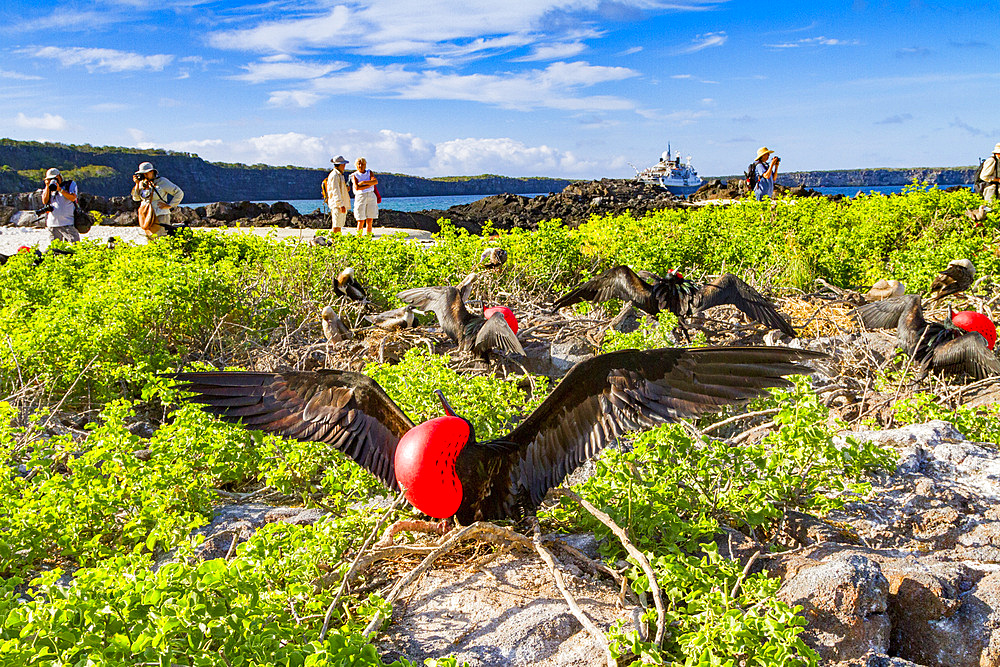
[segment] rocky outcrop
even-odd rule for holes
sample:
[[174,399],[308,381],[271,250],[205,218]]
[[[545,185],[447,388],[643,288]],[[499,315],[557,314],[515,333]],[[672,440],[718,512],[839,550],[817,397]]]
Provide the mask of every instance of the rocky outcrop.
[[968,184],[974,181],[976,168],[972,167],[942,168],[918,167],[902,169],[855,169],[845,170],[778,173],[777,183],[788,187],[797,186],[815,187],[894,186],[907,185],[915,180],[941,186]]

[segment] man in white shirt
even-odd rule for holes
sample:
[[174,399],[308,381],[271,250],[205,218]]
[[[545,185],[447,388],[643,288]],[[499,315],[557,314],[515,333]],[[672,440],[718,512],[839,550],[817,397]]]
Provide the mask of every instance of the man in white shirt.
[[1000,186],[1000,143],[997,143],[994,147],[992,156],[984,161],[980,174],[980,178],[985,182],[983,190],[983,196],[986,201],[993,201],[997,199]]
[[331,211],[332,223],[332,230],[334,234],[340,234],[346,222],[347,212],[350,205],[350,194],[343,173],[348,160],[339,155],[331,160],[335,167],[329,174],[327,178],[327,203]]
[[47,210],[46,224],[52,240],[60,240],[70,243],[80,242],[81,238],[74,225],[74,212],[76,204],[78,190],[75,182],[69,181],[65,183],[59,170],[55,168],[49,168],[46,173],[42,195],[42,201]]

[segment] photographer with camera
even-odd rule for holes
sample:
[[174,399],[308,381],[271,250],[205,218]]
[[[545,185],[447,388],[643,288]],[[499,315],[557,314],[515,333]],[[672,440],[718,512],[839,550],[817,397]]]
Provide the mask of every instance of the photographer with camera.
[[65,185],[59,169],[51,168],[46,171],[42,193],[43,207],[35,213],[46,213],[46,225],[52,240],[60,240],[70,243],[80,242],[81,237],[74,225],[74,214],[77,198],[77,187],[75,182],[69,180]]
[[766,147],[762,147],[758,150],[755,162],[753,164],[753,175],[756,176],[755,181],[752,185],[752,190],[755,197],[758,201],[765,197],[773,197],[775,180],[780,159],[776,155],[769,163],[768,158],[775,152]]
[[132,199],[140,202],[139,213],[139,224],[148,237],[161,236],[167,234],[164,224],[169,223],[171,210],[177,207],[183,199],[184,193],[180,188],[164,177],[159,177],[158,173],[150,162],[142,162],[133,176],[134,186],[131,193]]

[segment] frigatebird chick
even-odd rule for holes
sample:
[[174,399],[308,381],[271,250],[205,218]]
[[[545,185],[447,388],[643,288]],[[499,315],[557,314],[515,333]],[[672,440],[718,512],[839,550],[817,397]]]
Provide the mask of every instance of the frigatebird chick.
[[321,320],[324,337],[328,343],[339,342],[352,337],[350,330],[343,322],[335,309],[328,305],[321,312]]
[[900,281],[895,280],[879,279],[864,296],[865,299],[868,303],[882,300],[893,297],[902,296],[905,292],[905,287]]
[[789,323],[779,314],[774,305],[749,285],[732,274],[725,274],[710,283],[699,285],[686,279],[676,270],[670,270],[665,278],[646,271],[636,272],[623,264],[577,287],[554,302],[551,312],[583,301],[602,302],[616,298],[628,301],[654,317],[662,310],[669,310],[682,321],[711,308],[722,305],[733,305],[752,320],[762,323],[770,329],[777,329],[794,338],[796,333]]
[[415,310],[412,306],[407,305],[402,308],[392,310],[373,315],[365,315],[364,319],[381,328],[389,330],[396,330],[412,328],[419,326]]
[[375,381],[360,373],[338,370],[265,372],[191,372],[170,376],[184,383],[180,388],[195,393],[186,400],[207,405],[207,411],[230,422],[288,438],[328,443],[377,476],[390,489],[404,488],[408,500],[419,510],[438,519],[453,517],[466,526],[477,520],[520,519],[533,514],[550,489],[559,485],[569,473],[626,433],[713,412],[764,395],[769,388],[788,386],[787,375],[809,373],[811,369],[796,362],[824,357],[821,353],[778,347],[719,347],[711,348],[667,348],[647,351],[627,350],[601,355],[575,365],[546,399],[512,431],[493,440],[478,441],[472,424],[455,414],[438,391],[446,414],[416,426]]
[[976,268],[969,259],[959,259],[950,261],[947,267],[934,278],[930,287],[931,302],[935,301],[948,296],[963,292],[971,287],[976,274]]
[[488,248],[483,251],[480,260],[480,268],[483,270],[494,269],[498,269],[506,263],[507,259],[507,251],[502,248]]
[[355,301],[363,302],[368,300],[367,292],[364,288],[355,278],[355,270],[351,267],[347,267],[335,278],[333,285],[333,289],[336,294]]
[[476,273],[472,273],[457,286],[441,286],[417,288],[401,292],[397,295],[400,300],[423,311],[433,311],[443,331],[461,350],[470,351],[485,359],[492,350],[498,349],[506,353],[514,353],[524,356],[524,350],[502,313],[496,312],[486,319],[481,311],[475,312],[469,310],[466,305]]
[[921,379],[931,370],[938,370],[950,374],[966,374],[977,379],[1000,375],[1000,361],[989,347],[986,338],[980,333],[960,328],[950,321],[940,322],[927,322],[924,317],[920,295],[911,294],[890,298],[857,308],[851,314],[868,329],[897,329],[897,346],[921,366]]

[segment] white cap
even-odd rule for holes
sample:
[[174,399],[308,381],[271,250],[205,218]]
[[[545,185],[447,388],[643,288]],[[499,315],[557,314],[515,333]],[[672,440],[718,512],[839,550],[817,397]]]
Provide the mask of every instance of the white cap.
[[47,170],[45,178],[47,179],[51,179],[55,178],[60,175],[60,171],[56,168],[51,168]]
[[137,173],[143,174],[151,172],[156,170],[155,169],[151,162],[142,162],[138,168]]

